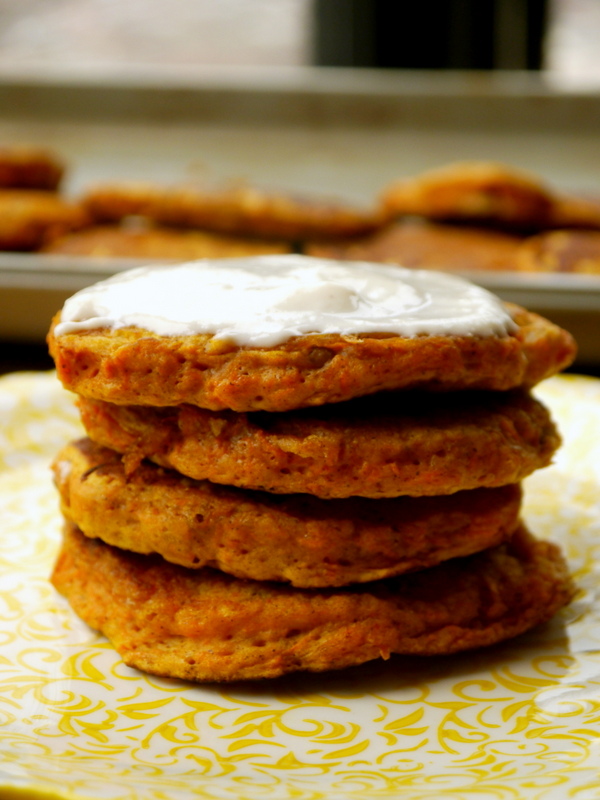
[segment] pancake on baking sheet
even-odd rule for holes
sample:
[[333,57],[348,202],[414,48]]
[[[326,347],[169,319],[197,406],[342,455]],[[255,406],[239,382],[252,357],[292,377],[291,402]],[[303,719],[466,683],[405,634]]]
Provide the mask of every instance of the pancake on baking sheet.
[[384,188],[380,197],[382,208],[390,218],[401,216],[414,215],[437,220],[468,222],[502,227],[521,231],[547,228],[553,215],[554,195],[535,175],[494,162],[482,161],[467,161],[454,163],[397,181]]
[[[380,391],[419,387],[436,390],[485,389],[503,390],[532,385],[570,365],[577,351],[571,335],[542,317],[510,304],[503,304],[488,292],[451,274],[361,262],[336,262],[293,255],[206,261],[126,272],[71,297],[54,320],[47,340],[60,378],[65,387],[81,395],[115,403],[166,406],[188,403],[211,409],[283,411],[308,406],[335,403]],[[110,312],[93,310],[98,298],[116,295],[131,311],[118,311],[114,323]],[[276,313],[283,312],[284,332],[268,308],[261,315],[258,303],[275,295]],[[191,327],[171,319],[183,309],[196,317]],[[428,321],[427,314],[434,314],[438,302],[444,309],[442,317]],[[227,322],[215,321],[217,334],[210,317],[224,313]],[[171,311],[156,310],[153,305],[171,303]],[[475,330],[472,325],[479,311],[483,324]],[[144,328],[144,319],[149,326],[158,321],[157,333]],[[323,316],[324,332],[313,333],[320,323],[317,317]],[[236,295],[235,283],[241,275],[245,282]],[[384,313],[369,318],[373,304]],[[139,309],[142,302],[150,303],[147,313]],[[330,301],[342,310],[328,311]],[[321,272],[331,277],[319,284]],[[381,293],[389,295],[381,306]]]
[[371,581],[426,567],[496,545],[507,539],[517,528],[521,497],[519,485],[462,492],[439,498],[399,498],[378,501],[359,498],[326,501],[307,495],[272,496],[266,493],[250,492],[193,480],[143,461],[131,475],[126,475],[120,455],[85,439],[67,445],[57,455],[53,467],[63,515],[87,535],[126,550],[149,554],[157,553],[167,560],[189,568],[214,567],[239,577],[289,582],[300,587],[336,586],[358,582]]
[[290,253],[292,248],[289,243],[221,235],[202,231],[173,229],[162,227],[119,226],[115,225],[97,225],[54,239],[41,250],[45,253],[110,258],[124,258],[190,260],[201,258],[235,257],[267,254]]
[[524,271],[557,273],[600,274],[600,231],[582,230],[557,230],[542,233],[528,238],[524,241],[519,250],[516,262],[519,269]]
[[315,242],[306,244],[303,249],[305,255],[334,259],[367,261],[385,263],[396,263],[404,267],[450,271],[482,271],[515,270],[515,257],[523,237],[499,231],[461,225],[438,224],[410,218],[393,223],[367,237],[335,242]]
[[350,666],[395,653],[436,656],[493,644],[517,635],[550,618],[572,598],[573,590],[562,555],[556,545],[534,539],[523,527],[505,544],[465,558],[453,559],[435,567],[388,580],[339,589],[303,590],[276,583],[241,580],[211,569],[189,570],[154,557],[128,553],[81,534],[73,525],[67,524],[62,549],[52,576],[53,584],[85,622],[106,635],[127,665],[160,675],[199,681],[225,681],[274,677],[297,670],[320,671]]
[[438,395],[430,393],[381,394],[343,403],[277,414],[259,413],[214,412],[187,405],[162,408],[117,405],[80,398],[82,420],[90,439],[124,454],[129,473],[145,458],[194,478],[240,487],[279,493],[308,493],[322,498],[363,497],[432,496],[468,489],[517,483],[534,470],[548,465],[561,440],[545,406],[526,393],[517,391],[504,393],[467,392]]
[[0,187],[19,189],[35,189],[53,191],[57,190],[65,171],[65,166],[61,158],[55,153],[47,149],[31,145],[12,145],[10,146],[0,146]]
[[54,192],[28,189],[0,189],[0,250],[31,251],[38,249],[47,241],[54,237],[82,227],[87,223],[87,216],[80,206],[64,199]]
[[137,217],[156,222],[158,209],[165,189],[157,184],[145,181],[124,181],[88,187],[80,199],[82,205],[96,224],[116,223],[131,217]]
[[600,197],[578,194],[560,193],[555,198],[552,216],[552,227],[557,229],[566,228],[600,229]]
[[90,188],[82,199],[82,203],[96,222],[115,222],[132,215],[141,215],[159,224],[188,228],[196,228],[238,235],[283,239],[294,241],[311,238],[363,235],[379,227],[384,222],[378,209],[361,208],[339,200],[310,195],[297,195],[283,191],[272,191],[241,183],[212,188],[194,184],[163,186],[145,183],[128,183],[124,182],[101,185]]

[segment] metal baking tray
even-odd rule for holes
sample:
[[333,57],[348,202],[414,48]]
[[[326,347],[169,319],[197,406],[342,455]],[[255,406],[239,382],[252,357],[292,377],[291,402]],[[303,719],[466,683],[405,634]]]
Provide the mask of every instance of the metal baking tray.
[[[115,72],[99,71],[28,73],[17,69],[0,71],[0,142],[43,144],[59,152],[68,164],[64,193],[75,197],[94,182],[126,179],[171,182],[187,178],[242,179],[290,191],[311,192],[371,204],[381,189],[396,178],[461,159],[495,160],[532,171],[557,188],[597,192],[600,186],[600,94],[560,90],[547,75],[516,73],[428,73],[310,68],[276,70],[141,69]],[[42,341],[52,315],[71,293],[136,262],[0,253],[0,339]],[[579,361],[600,364],[600,279],[588,276],[481,273],[467,275],[505,298],[542,313],[571,330],[579,342]]]

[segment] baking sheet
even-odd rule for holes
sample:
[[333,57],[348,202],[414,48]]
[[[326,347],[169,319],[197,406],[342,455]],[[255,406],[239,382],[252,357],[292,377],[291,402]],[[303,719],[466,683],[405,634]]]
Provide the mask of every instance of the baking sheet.
[[51,373],[21,373],[0,378],[0,775],[0,797],[11,787],[55,792],[58,797],[91,800],[187,800],[194,798],[241,800],[368,800],[400,796],[420,800],[443,797],[458,800],[596,800],[600,782],[600,381],[570,375],[547,380],[535,392],[550,408],[565,438],[554,464],[526,479],[524,516],[533,531],[561,543],[580,589],[575,601],[548,624],[509,643],[465,655],[430,659],[400,658],[324,675],[297,675],[272,681],[203,686],[151,677],[125,666],[107,642],[78,620],[47,580],[60,538],[60,521],[48,464],[62,443],[82,433],[72,400]]
[[[461,159],[496,160],[532,171],[557,188],[597,192],[600,185],[600,94],[559,90],[546,75],[530,73],[431,73],[313,68],[261,69],[131,69],[119,72],[87,68],[75,74],[68,70],[27,71],[17,66],[0,68],[0,142],[26,142],[54,147],[68,162],[65,193],[74,197],[94,182],[118,179],[171,182],[187,178],[240,179],[295,191],[335,195],[353,202],[370,203],[384,186],[399,177]],[[57,260],[0,253],[0,339],[43,341],[50,319],[70,294],[119,264],[93,264],[90,259]],[[488,275],[473,276],[502,296],[545,314],[571,331],[579,342],[581,363],[600,363],[600,281],[588,276]]]

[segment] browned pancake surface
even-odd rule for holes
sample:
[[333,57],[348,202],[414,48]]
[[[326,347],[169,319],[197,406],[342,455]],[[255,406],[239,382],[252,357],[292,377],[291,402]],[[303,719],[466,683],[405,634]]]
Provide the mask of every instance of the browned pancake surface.
[[549,619],[572,598],[573,590],[562,554],[554,544],[536,540],[522,528],[508,543],[463,559],[455,559],[430,569],[349,589],[303,590],[267,582],[246,581],[211,570],[187,570],[154,557],[129,554],[81,534],[74,526],[66,525],[64,542],[51,580],[85,622],[106,635],[127,665],[152,673],[197,681],[224,681],[273,677],[298,670],[319,671],[341,668],[397,653],[416,655],[439,655],[490,645],[523,632]]
[[271,191],[245,184],[213,188],[196,185],[162,186],[140,183],[113,183],[90,188],[81,200],[94,219],[100,222],[114,222],[130,215],[141,215],[160,224],[217,231],[223,233],[270,238],[274,237],[294,241],[314,237],[332,237],[361,235],[374,230],[382,224],[382,217],[376,209],[362,209],[340,201],[313,196],[300,196],[285,192]]
[[340,242],[315,243],[307,244],[304,251],[307,255],[325,258],[348,260],[361,260],[389,264],[393,263],[409,268],[432,269],[440,271],[485,271],[512,270],[516,268],[515,259],[522,237],[498,231],[460,225],[437,224],[412,219],[396,222],[368,237]]
[[591,195],[566,193],[559,193],[555,198],[552,216],[552,228],[560,229],[565,228],[600,229],[600,197]]
[[5,188],[26,189],[35,189],[55,191],[58,187],[65,171],[65,166],[61,158],[55,153],[47,149],[35,146],[24,145],[0,146],[0,186]]
[[82,227],[87,223],[87,216],[80,206],[64,199],[54,192],[48,191],[21,189],[1,189],[0,194],[0,250],[30,251],[38,249],[54,237]]
[[302,407],[338,402],[384,390],[419,387],[436,390],[483,389],[503,390],[521,386],[532,386],[569,365],[575,357],[576,347],[572,335],[545,319],[514,305],[506,304],[517,326],[514,335],[486,337],[425,335],[407,338],[393,335],[343,336],[335,334],[309,334],[292,338],[272,348],[244,347],[213,339],[210,335],[160,337],[138,328],[88,330],[56,336],[54,330],[61,317],[56,315],[47,340],[61,381],[69,389],[83,396],[115,403],[166,406],[187,403],[210,409],[285,411]]
[[59,237],[43,248],[44,253],[110,258],[162,259],[187,261],[203,258],[239,257],[291,253],[291,246],[287,243],[221,235],[198,231],[128,226],[95,226]]
[[77,525],[85,534],[124,549],[142,553],[158,553],[167,560],[193,569],[209,565],[239,577],[289,582],[300,587],[334,586],[369,581],[429,566],[452,557],[466,555],[507,540],[517,526],[521,494],[518,485],[464,492],[440,498],[400,498],[389,500],[346,499],[324,501],[308,495],[276,496],[218,486],[205,481],[194,481],[144,462],[128,477],[118,454],[84,439],[64,447],[53,464],[63,515]]
[[384,189],[381,196],[382,206],[390,216],[417,215],[432,219],[490,224],[517,230],[528,230],[548,227],[552,217],[555,195],[534,175],[496,162],[478,161],[467,161],[454,163],[394,182]]
[[484,393],[467,392],[446,394],[382,394],[342,404],[279,414],[212,412],[188,406],[160,409],[138,406],[122,406],[83,399],[79,400],[84,426],[92,440],[124,454],[130,471],[145,457],[195,479],[207,479],[216,483],[285,494],[301,492],[325,498],[360,496],[376,498],[404,495],[433,496],[469,489],[515,484],[536,469],[547,465],[560,440],[546,407],[525,393]]
[[547,232],[528,238],[522,245],[519,250],[517,262],[519,269],[524,271],[558,273],[567,273],[600,275],[600,231],[560,230]]

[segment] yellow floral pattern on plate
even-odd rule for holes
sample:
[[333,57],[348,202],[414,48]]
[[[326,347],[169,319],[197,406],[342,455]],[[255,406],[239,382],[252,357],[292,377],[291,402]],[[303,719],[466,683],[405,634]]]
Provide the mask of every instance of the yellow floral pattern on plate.
[[58,797],[106,800],[254,800],[332,800],[386,798],[473,800],[592,800],[600,795],[600,380],[569,376],[550,379],[535,392],[550,407],[566,441],[553,466],[527,479],[524,515],[533,531],[562,543],[581,591],[574,602],[549,624],[512,642],[474,653],[427,660],[400,658],[324,675],[297,675],[268,682],[202,686],[147,676],[125,666],[107,642],[78,620],[47,580],[59,544],[61,522],[48,464],[62,443],[82,434],[73,400],[50,373],[20,373],[0,380],[0,797],[34,798],[36,790]]

